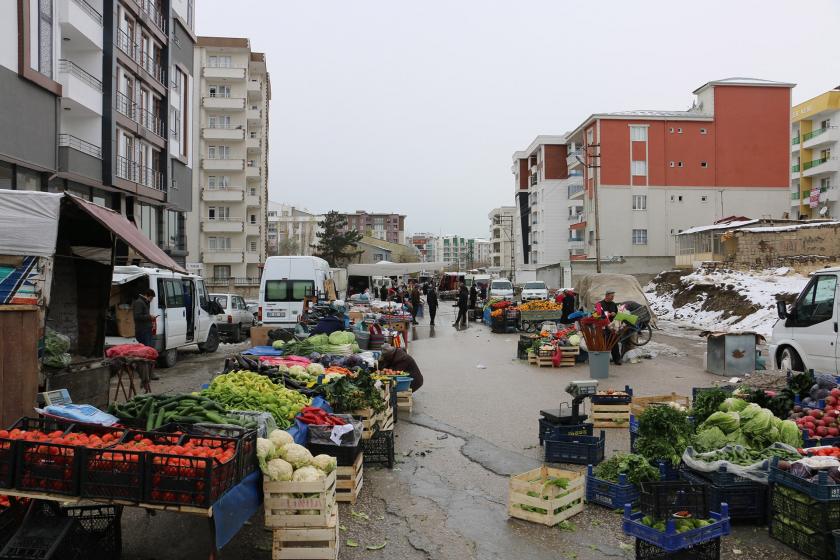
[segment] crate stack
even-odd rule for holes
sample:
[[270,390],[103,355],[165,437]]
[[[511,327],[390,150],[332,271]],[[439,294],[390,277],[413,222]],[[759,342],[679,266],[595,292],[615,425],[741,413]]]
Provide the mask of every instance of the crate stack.
[[390,469],[394,467],[394,426],[396,419],[396,412],[393,405],[392,396],[392,389],[389,383],[382,387],[382,397],[386,405],[384,410],[377,415],[378,420],[374,428],[366,438],[363,434],[362,445],[365,464],[376,464],[383,465]]
[[714,511],[719,511],[720,503],[727,503],[729,507],[729,515],[732,520],[748,522],[763,525],[767,523],[768,489],[767,485],[728,472],[724,466],[717,471],[709,472],[703,472],[684,469],[679,472],[683,481],[706,486],[709,506]]
[[840,528],[840,485],[832,484],[825,470],[819,472],[817,480],[812,482],[780,469],[774,463],[770,471],[770,536],[810,558],[820,560],[837,558],[835,536]]
[[[324,479],[312,482],[272,481],[264,479],[264,502],[266,527],[273,530],[272,560],[298,560],[302,559],[323,560],[337,560],[339,549],[339,527],[336,494],[337,472],[333,471]],[[297,493],[313,496],[308,498],[294,498]]]
[[599,393],[591,396],[591,414],[592,422],[595,428],[625,428],[629,426],[630,420],[630,407],[633,391],[629,386],[625,386],[623,393],[615,394],[603,394]]
[[596,465],[603,461],[605,453],[606,432],[602,429],[598,436],[573,435],[559,435],[551,439],[544,440],[544,462],[549,463],[565,463],[585,465]]
[[398,392],[397,395],[397,409],[400,411],[405,411],[409,414],[411,414],[413,409],[413,392],[410,388],[409,390]]
[[351,465],[347,466],[339,465],[336,469],[336,500],[339,502],[346,502],[351,504],[355,504],[359,494],[363,485],[363,467],[364,461],[362,451],[356,455],[356,458]]

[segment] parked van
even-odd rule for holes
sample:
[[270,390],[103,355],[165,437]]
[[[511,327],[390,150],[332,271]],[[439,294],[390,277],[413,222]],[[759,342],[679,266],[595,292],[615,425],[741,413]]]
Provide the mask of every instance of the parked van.
[[108,323],[106,333],[106,345],[111,346],[119,344],[135,342],[132,303],[143,290],[152,289],[156,295],[150,305],[150,314],[157,317],[152,326],[152,345],[160,355],[159,362],[162,367],[173,367],[177,361],[177,349],[196,344],[201,352],[215,352],[219,344],[219,335],[215,323],[211,305],[203,279],[196,275],[176,273],[165,269],[149,268],[134,266],[114,266],[109,310],[112,320]]
[[262,273],[259,292],[259,306],[258,315],[263,324],[284,327],[294,327],[298,322],[303,311],[304,299],[315,297],[321,300],[325,296],[324,281],[331,278],[330,267],[326,260],[312,256],[273,256],[267,258]]
[[512,283],[506,279],[495,279],[491,281],[488,296],[490,298],[497,298],[512,301],[514,300],[514,292]]
[[817,271],[813,273],[809,282],[798,296],[794,304],[788,308],[782,300],[776,304],[779,318],[773,329],[769,346],[770,356],[778,368],[783,370],[804,371],[811,369],[820,372],[838,374],[840,358],[840,339],[838,333],[838,324],[840,320],[840,296],[837,291],[840,266]]

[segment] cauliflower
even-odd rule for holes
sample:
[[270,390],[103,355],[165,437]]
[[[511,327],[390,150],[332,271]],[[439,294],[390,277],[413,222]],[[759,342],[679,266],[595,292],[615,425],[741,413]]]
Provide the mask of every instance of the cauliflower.
[[269,461],[268,460],[266,473],[272,481],[288,481],[292,479],[293,473],[292,465],[282,459],[273,459]]
[[259,464],[262,471],[266,472],[267,468],[266,461],[273,457],[275,451],[275,447],[271,440],[262,438],[257,438],[257,455]]
[[292,477],[292,481],[297,482],[312,482],[324,479],[326,476],[324,472],[312,466],[304,466],[294,471]]
[[288,443],[293,443],[294,441],[293,437],[288,432],[279,429],[275,429],[267,436],[278,450]]
[[317,376],[325,373],[325,369],[324,366],[318,363],[311,363],[306,369],[308,373],[312,376]]
[[326,474],[330,473],[336,468],[337,464],[336,458],[325,454],[321,454],[316,456],[311,460],[311,464],[322,471]]
[[309,465],[312,459],[311,453],[304,447],[298,444],[292,443],[288,443],[283,448],[283,453],[286,460],[296,469]]
[[289,374],[295,378],[308,377],[307,371],[305,367],[301,365],[294,365],[289,368]]

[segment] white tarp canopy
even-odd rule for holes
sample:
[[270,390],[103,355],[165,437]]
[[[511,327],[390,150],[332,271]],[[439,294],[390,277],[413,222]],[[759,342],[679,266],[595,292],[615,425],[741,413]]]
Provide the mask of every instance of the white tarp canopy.
[[619,304],[628,301],[633,301],[646,307],[650,315],[652,325],[656,325],[655,316],[641,286],[636,278],[631,275],[608,273],[586,275],[578,280],[575,287],[575,291],[578,295],[580,305],[590,312],[594,309],[595,303],[603,299],[608,289],[615,291],[615,302]]
[[447,267],[450,263],[440,262],[402,263],[395,263],[388,261],[383,261],[373,264],[350,264],[347,268],[349,276],[398,276],[406,274],[418,273],[424,271],[435,271],[442,270]]
[[0,190],[0,254],[46,257],[52,256],[55,252],[59,220],[60,204],[64,194],[23,191]]

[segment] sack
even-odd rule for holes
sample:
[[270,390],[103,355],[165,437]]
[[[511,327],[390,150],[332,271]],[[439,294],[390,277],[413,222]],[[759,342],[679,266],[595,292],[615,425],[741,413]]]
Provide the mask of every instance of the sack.
[[110,358],[131,357],[152,360],[156,360],[158,357],[158,352],[153,348],[137,343],[132,344],[123,344],[111,347],[106,350],[106,357]]

